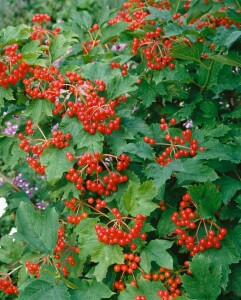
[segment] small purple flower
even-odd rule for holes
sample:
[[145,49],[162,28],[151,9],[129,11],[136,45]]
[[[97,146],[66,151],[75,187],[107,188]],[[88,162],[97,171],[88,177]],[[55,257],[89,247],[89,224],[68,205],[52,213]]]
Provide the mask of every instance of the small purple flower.
[[13,122],[7,121],[5,124],[6,127],[3,129],[2,133],[6,135],[12,136],[16,134],[18,127],[18,125],[16,124],[11,123]]
[[189,119],[191,120],[189,120],[185,123],[183,125],[188,129],[193,127],[194,125],[193,120]]
[[49,204],[49,202],[47,201],[38,201],[40,202],[36,202],[35,205],[38,209],[45,210],[46,208]]

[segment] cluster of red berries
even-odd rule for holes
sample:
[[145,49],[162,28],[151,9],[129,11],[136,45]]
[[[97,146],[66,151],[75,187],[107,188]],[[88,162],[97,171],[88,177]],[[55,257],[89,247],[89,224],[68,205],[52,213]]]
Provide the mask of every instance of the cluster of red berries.
[[25,264],[27,268],[27,270],[30,274],[35,275],[38,279],[40,276],[40,265],[33,263],[32,263],[29,261],[28,260]]
[[35,40],[40,40],[41,44],[44,37],[45,39],[46,37],[45,44],[49,46],[50,44],[50,36],[54,37],[55,36],[59,34],[60,30],[59,26],[52,30],[49,30],[46,28],[48,23],[51,21],[51,17],[47,14],[35,14],[32,19],[32,22],[40,24],[38,25],[40,26],[35,25],[31,28],[35,29],[32,31],[30,39]]
[[[70,133],[63,134],[62,131],[53,131],[52,134],[52,138],[51,138],[47,140],[45,136],[42,137],[45,139],[41,139],[42,143],[38,143],[40,139],[34,139],[28,138],[22,133],[18,133],[18,138],[21,140],[19,144],[19,147],[28,153],[32,152],[33,156],[33,157],[29,156],[27,159],[30,165],[36,172],[41,174],[42,176],[44,173],[45,167],[40,164],[39,161],[39,157],[42,153],[44,149],[52,145],[53,145],[58,148],[63,148],[67,146],[69,146],[69,141],[71,137]],[[25,132],[28,135],[33,135],[34,133],[33,124],[32,120],[28,120],[26,123]],[[42,134],[43,134],[42,130],[37,126],[37,127]]]
[[[122,290],[125,288],[125,284],[123,282],[123,277],[125,273],[129,274],[133,274],[136,269],[139,268],[139,263],[141,260],[140,256],[136,255],[135,255],[132,253],[125,253],[124,256],[125,263],[123,264],[116,264],[114,267],[114,271],[117,273],[122,272],[122,275],[120,280],[114,282],[114,288],[121,291]],[[137,285],[135,278],[130,284],[134,286],[138,286]]]
[[120,69],[120,68],[122,69],[121,73],[123,77],[127,75],[128,73],[129,66],[127,64],[123,64],[121,67],[120,63],[114,62],[112,62],[110,68],[111,66],[112,71],[114,69]]
[[125,22],[130,24],[127,27],[127,29],[132,30],[134,30],[142,27],[147,24],[153,24],[156,22],[145,20],[145,19],[149,14],[149,13],[146,8],[147,8],[145,2],[141,1],[137,0],[139,1],[131,1],[123,3],[123,8],[125,9],[120,10],[116,16],[113,19],[109,20],[108,24],[111,25],[115,24],[119,22]]
[[[158,291],[158,296],[163,300],[170,300],[180,295],[181,292],[179,287],[181,283],[181,279],[178,275],[178,273],[174,270],[170,270],[166,268],[162,267],[160,267],[160,271],[159,273],[157,272],[153,274],[144,274],[143,277],[147,280],[152,280],[154,281],[161,280],[164,286],[167,290],[162,290]],[[182,268],[182,271],[187,271],[187,267],[183,267],[185,268]]]
[[[205,15],[203,20],[199,18],[200,19],[195,19],[190,22],[191,24],[195,24],[196,22],[196,27],[197,29],[201,29],[204,27],[208,27],[212,29],[222,26],[225,26],[226,28],[230,28],[231,25],[235,26],[239,28],[240,26],[240,22],[237,22],[233,21],[226,16],[220,16],[220,17],[209,15],[211,14],[206,14],[208,15]],[[225,6],[221,8],[220,11],[225,11],[227,7],[226,8]]]
[[17,295],[19,292],[17,286],[14,286],[12,283],[11,279],[6,279],[0,278],[0,290],[1,290],[6,294],[10,295],[11,294]]
[[[134,218],[123,217],[117,208],[113,208],[111,211],[115,218],[115,219],[111,221],[114,225],[110,227],[104,226],[97,224],[95,227],[96,232],[98,237],[98,240],[107,244],[118,244],[121,246],[125,246],[131,243],[133,239],[140,237],[143,241],[147,238],[145,233],[140,233],[143,226],[143,223],[146,219],[147,218],[139,214]],[[124,222],[127,220],[131,220],[134,222],[132,228]],[[125,230],[121,229],[125,227]]]
[[26,93],[32,98],[39,98],[39,99],[43,98],[47,99],[52,102],[55,102],[56,97],[60,96],[60,91],[63,87],[65,83],[63,76],[59,74],[59,70],[53,66],[47,68],[39,66],[35,66],[28,69],[28,72],[33,75],[23,80],[23,85],[24,83]]
[[[110,195],[111,192],[116,192],[119,184],[128,180],[128,177],[124,175],[121,175],[117,172],[121,172],[125,171],[129,165],[130,159],[126,154],[122,154],[119,156],[115,156],[108,154],[101,154],[97,152],[93,154],[87,153],[79,157],[73,157],[72,153],[67,152],[66,155],[68,160],[72,161],[73,159],[77,158],[78,160],[77,164],[82,169],[78,170],[71,168],[66,175],[66,179],[70,181],[75,183],[76,188],[84,193],[86,189],[91,191],[100,195],[104,194],[106,196]],[[96,178],[92,179],[93,175]],[[109,169],[112,167],[112,171]],[[118,171],[113,171],[114,169]],[[106,175],[106,171],[108,172]]]
[[189,129],[182,131],[182,137],[176,136],[173,137],[170,133],[168,129],[170,125],[176,125],[176,119],[171,119],[169,126],[166,121],[163,117],[160,121],[160,129],[166,131],[166,134],[164,140],[170,144],[164,143],[157,143],[155,140],[148,137],[144,137],[144,142],[148,143],[151,145],[167,146],[160,156],[155,159],[160,164],[164,166],[171,162],[173,159],[178,159],[183,156],[186,157],[190,156],[194,156],[197,154],[197,150],[203,151],[206,149],[203,147],[199,147],[197,139],[192,139],[192,131]]
[[54,250],[56,260],[60,260],[65,254],[65,258],[63,259],[63,263],[59,262],[56,262],[55,264],[57,268],[61,268],[61,270],[64,276],[68,276],[69,272],[68,268],[66,265],[67,262],[70,266],[75,266],[76,264],[76,262],[73,256],[74,255],[68,255],[72,252],[73,253],[80,253],[80,249],[81,248],[68,245],[65,240],[65,231],[63,226],[58,229],[58,239],[57,244]]
[[76,211],[77,211],[77,214],[75,215],[68,215],[66,218],[68,223],[77,225],[83,219],[87,218],[88,216],[88,214],[84,211],[82,211],[80,215],[80,213],[78,213],[79,208],[82,207],[82,201],[80,200],[74,199],[76,198],[72,198],[68,201],[65,201],[65,206],[69,208],[73,213]]
[[173,59],[171,55],[170,49],[172,48],[172,43],[170,39],[165,38],[161,36],[162,30],[159,26],[154,31],[146,32],[145,37],[141,39],[134,38],[132,44],[132,54],[135,55],[140,48],[143,55],[144,55],[147,62],[148,67],[153,70],[160,70],[168,65],[172,69],[176,68],[174,63],[170,63]]
[[[85,130],[94,135],[97,131],[103,133],[107,134],[111,134],[113,130],[120,130],[120,125],[121,119],[116,116],[116,106],[120,105],[122,101],[126,101],[127,97],[124,95],[121,97],[108,101],[106,97],[102,96],[106,88],[106,85],[104,81],[98,79],[97,78],[93,84],[90,80],[82,80],[81,76],[73,72],[67,72],[66,74],[71,84],[69,88],[69,94],[73,93],[76,98],[76,102],[69,101],[67,104],[68,108],[67,112],[66,112],[69,117],[77,116],[77,117],[83,124]],[[62,109],[61,105],[57,104],[58,107],[56,107],[57,111]]]
[[0,55],[1,62],[0,63],[0,84],[3,88],[7,88],[9,84],[10,85],[15,85],[19,80],[21,78],[25,77],[29,67],[29,65],[23,62],[20,62],[22,58],[22,54],[16,52],[18,49],[18,44],[14,44],[10,46],[6,46],[4,49],[4,55],[2,56]]
[[166,205],[164,201],[162,200],[159,202],[160,208],[163,212],[164,211],[166,210]]
[[[180,211],[180,213],[174,212],[170,220],[178,227],[175,229],[175,233],[179,236],[178,243],[179,246],[185,245],[186,249],[189,251],[191,256],[194,256],[196,253],[205,251],[205,250],[213,247],[219,249],[221,246],[220,241],[224,239],[225,235],[227,234],[227,230],[225,228],[221,228],[217,230],[216,234],[214,230],[207,230],[206,221],[198,215],[191,208],[187,208]],[[200,229],[202,225],[206,232],[206,236],[200,236]],[[189,235],[188,229],[194,230],[193,229],[197,228],[197,229],[194,235]],[[214,225],[216,224],[213,221],[208,222]]]

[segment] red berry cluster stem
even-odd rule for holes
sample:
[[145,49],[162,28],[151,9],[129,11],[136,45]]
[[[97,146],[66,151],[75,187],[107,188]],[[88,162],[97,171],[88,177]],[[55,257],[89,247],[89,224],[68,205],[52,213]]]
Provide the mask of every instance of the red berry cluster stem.
[[26,93],[33,99],[37,98],[40,99],[44,98],[52,102],[55,102],[56,98],[60,96],[60,90],[64,87],[65,81],[63,75],[59,74],[59,70],[53,66],[50,66],[49,68],[38,66],[30,67],[28,71],[30,76],[22,80],[24,85]]
[[38,264],[32,263],[29,261],[27,261],[26,264],[25,264],[29,273],[36,276],[38,279],[40,276],[40,265]]
[[22,59],[22,55],[21,53],[17,53],[18,48],[18,44],[12,44],[14,45],[4,47],[4,54],[0,56],[0,84],[3,88],[7,88],[9,84],[10,85],[16,85],[19,80],[20,79],[25,77],[27,72],[29,68],[29,65],[21,61]]
[[[26,122],[25,133],[18,133],[18,137],[20,140],[19,147],[24,151],[29,154],[27,160],[30,166],[38,173],[44,175],[45,170],[45,166],[42,166],[39,161],[40,161],[40,157],[44,149],[52,145],[58,148],[63,148],[69,145],[69,140],[72,138],[70,133],[63,134],[63,131],[52,131],[52,138],[47,139],[45,135],[39,126],[33,124],[32,120],[29,120]],[[37,128],[43,136],[43,139],[34,139],[32,136],[35,131],[33,127]]]
[[171,55],[170,49],[172,48],[172,41],[169,39],[162,36],[163,33],[161,28],[157,27],[154,31],[146,32],[145,37],[141,39],[134,38],[132,44],[132,53],[133,55],[137,54],[138,50],[143,54],[147,62],[148,67],[153,70],[160,70],[168,65],[172,69],[176,68],[174,63],[170,63],[173,59]]
[[[81,220],[87,218],[88,216],[88,215],[83,209],[83,204],[82,200],[78,200],[74,198],[72,198],[68,201],[65,201],[65,206],[69,208],[73,213],[72,215],[68,215],[66,218],[68,223],[77,225],[78,224],[79,224]],[[78,211],[81,209],[81,212]]]
[[130,162],[130,158],[125,154],[119,156],[115,156],[110,154],[101,154],[97,152],[93,154],[87,153],[79,157],[74,157],[69,151],[66,155],[69,160],[71,161],[78,158],[77,165],[82,168],[80,169],[71,168],[66,175],[66,179],[70,181],[75,183],[76,188],[84,193],[87,190],[89,190],[100,195],[108,196],[112,192],[117,191],[119,184],[127,181],[128,177],[125,175],[118,174],[126,170]]
[[[52,30],[47,29],[48,24],[51,20],[51,17],[47,14],[35,14],[32,19],[32,22],[37,23],[38,23],[38,25],[34,25],[32,26],[33,30],[31,34],[31,35],[30,39],[35,40],[39,40],[42,45],[43,40],[45,44],[49,46],[50,44],[50,38],[55,36],[59,34],[60,30],[59,26]],[[48,50],[47,53],[48,55]]]
[[[147,218],[139,214],[135,218],[125,217],[122,216],[117,208],[114,208],[110,210],[114,216],[114,220],[111,220],[106,226],[102,226],[98,224],[95,227],[96,232],[98,237],[98,240],[107,244],[118,244],[123,247],[131,243],[133,239],[140,238],[144,240],[146,239],[146,234],[141,232],[142,226],[143,228],[143,223]],[[126,223],[128,220],[134,222],[131,228],[131,225]],[[112,227],[108,227],[108,224],[110,224],[113,223]]]
[[90,38],[89,40],[82,42],[83,50],[84,55],[86,55],[95,47],[99,45],[100,41],[100,37],[99,24],[95,23],[92,27],[90,27],[88,31]]
[[122,274],[120,280],[114,282],[114,288],[118,290],[122,290],[125,288],[125,284],[123,284],[123,279],[125,274],[130,275],[132,275],[133,279],[131,282],[131,285],[136,286],[137,286],[137,284],[134,275],[134,271],[137,269],[139,269],[139,264],[141,260],[140,256],[136,255],[135,255],[132,253],[125,253],[124,256],[125,263],[123,264],[116,264],[114,267],[114,271],[117,273],[122,272]]
[[19,292],[17,286],[15,286],[12,284],[12,280],[10,278],[8,279],[0,278],[0,290],[2,290],[5,294],[10,295],[12,294],[17,295]]
[[198,150],[203,151],[206,149],[203,147],[199,147],[197,140],[192,138],[192,130],[188,129],[182,131],[182,137],[176,136],[172,136],[168,130],[171,125],[176,125],[176,119],[172,118],[169,125],[164,118],[159,121],[161,122],[160,127],[161,130],[165,131],[166,135],[165,136],[165,143],[158,143],[153,139],[148,136],[144,137],[144,142],[148,143],[151,145],[167,146],[159,157],[156,158],[156,162],[164,166],[171,162],[174,159],[178,159],[183,156],[183,157],[194,156],[196,155]]
[[68,276],[69,273],[68,266],[74,266],[76,265],[76,261],[74,258],[73,254],[76,253],[80,253],[80,249],[81,248],[68,245],[65,240],[65,231],[63,226],[58,229],[58,240],[57,244],[54,249],[55,257],[54,257],[57,262],[55,262],[55,264],[57,268],[61,268],[61,270],[64,276]]
[[[180,246],[184,245],[189,252],[190,250],[190,255],[193,256],[199,252],[204,252],[205,250],[213,247],[217,249],[221,247],[220,241],[224,239],[225,235],[227,234],[227,230],[224,228],[220,228],[217,224],[210,220],[205,220],[197,214],[190,208],[185,208],[180,211],[180,213],[174,212],[170,220],[178,227],[175,229],[175,233],[179,236],[178,243]],[[200,236],[200,231],[201,226],[205,228],[206,236]],[[210,225],[217,230],[207,229],[207,223],[212,224]],[[195,228],[196,230],[193,235],[189,234],[190,231],[194,230]]]

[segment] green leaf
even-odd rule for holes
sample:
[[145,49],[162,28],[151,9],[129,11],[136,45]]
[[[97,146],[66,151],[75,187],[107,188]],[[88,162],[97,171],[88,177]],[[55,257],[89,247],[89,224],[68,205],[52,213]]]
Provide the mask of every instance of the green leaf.
[[51,117],[52,115],[53,104],[49,101],[45,99],[36,99],[32,101],[31,102],[25,111],[25,114],[32,119],[34,123],[38,124],[47,117]]
[[236,67],[241,67],[241,59],[240,55],[234,52],[230,52],[226,55],[222,55],[220,54],[210,56],[210,59],[212,59],[221,63],[224,64],[230,65]]
[[157,226],[158,234],[159,232],[159,237],[164,238],[166,238],[167,235],[175,230],[175,228],[176,228],[174,223],[170,221],[172,215],[176,210],[176,208],[170,208],[172,209],[168,209],[164,211],[163,211]]
[[123,290],[118,298],[120,300],[131,300],[135,299],[136,296],[146,296],[146,300],[160,300],[160,296],[159,298],[158,293],[159,290],[163,290],[165,289],[162,284],[161,282],[155,282],[142,279],[137,282],[138,287],[135,287],[129,284],[127,284],[126,289]]
[[220,192],[222,199],[223,203],[226,204],[231,201],[231,200],[236,193],[237,191],[241,190],[241,182],[240,182],[236,180],[231,177],[227,176],[224,176],[222,177],[215,182],[217,183],[215,184],[220,185]]
[[215,214],[219,209],[220,208],[222,203],[221,198],[221,196],[215,185],[210,181],[206,181],[203,185],[197,185],[189,186],[188,189],[189,194],[190,193],[191,197],[193,200],[197,205],[197,213],[205,219],[211,218],[215,218]]
[[[232,20],[232,21],[240,23],[240,12],[236,12],[234,9],[228,8],[226,11],[228,19]],[[240,0],[235,1],[238,2],[239,2],[239,8],[240,6]]]
[[154,262],[160,266],[165,267],[163,268],[173,269],[173,259],[172,257],[166,250],[170,248],[173,244],[173,242],[164,240],[151,240],[146,247],[142,250],[140,255],[141,259],[140,265],[143,270],[148,273],[151,271],[151,263]]
[[71,16],[73,20],[79,24],[82,27],[86,29],[89,29],[91,27],[92,23],[92,18],[90,14],[89,14],[87,10],[78,11],[77,13],[77,11],[73,12]]
[[13,94],[13,90],[10,88],[6,88],[6,89],[1,86],[0,87],[0,108],[3,107],[4,103],[4,100],[9,100],[7,101],[14,100]]
[[70,139],[71,144],[77,145],[80,141],[82,132],[84,130],[83,128],[83,124],[75,117],[70,117],[67,116],[63,117],[61,122],[60,124],[60,128],[66,135],[66,133],[70,133],[72,136],[71,141]]
[[102,242],[99,242],[94,227],[97,222],[97,219],[85,219],[80,222],[80,224],[76,227],[75,232],[79,237],[78,239],[79,243],[79,247],[81,248],[80,256],[79,254],[80,259],[86,259],[90,255],[92,261],[98,264],[95,268],[94,274],[96,277],[97,281],[101,282],[106,276],[107,270],[110,265],[117,263],[123,263],[123,252],[122,248],[118,245],[108,245]]
[[78,281],[78,289],[76,290],[71,290],[70,292],[71,296],[71,300],[80,300],[78,299],[93,300],[106,298],[110,298],[114,293],[104,284],[99,282],[94,281],[90,281],[83,279]]
[[119,75],[115,77],[107,83],[107,87],[108,95],[109,99],[113,99],[117,98],[126,93],[134,91],[138,88],[137,87],[135,84],[137,82],[138,78],[137,76],[128,75],[124,77],[120,74]]
[[217,107],[216,107],[214,103],[210,101],[203,101],[202,103],[201,101],[200,108],[203,112],[204,113],[204,117],[211,118],[216,118],[218,113]]
[[103,147],[104,137],[101,133],[97,132],[93,135],[91,135],[86,131],[83,128],[78,134],[78,138],[79,140],[77,144],[77,148],[82,150],[84,152],[88,152],[93,153],[97,151],[97,152],[101,152],[103,151]]
[[201,43],[195,43],[191,46],[190,46],[186,44],[180,44],[173,46],[172,51],[172,55],[176,58],[187,60],[195,61],[199,63],[200,63],[200,59],[203,51],[203,44]]
[[[229,49],[235,42],[241,38],[241,31],[234,31],[232,32],[231,32],[223,42],[223,46],[224,45]],[[238,13],[239,19],[240,21],[240,16]]]
[[211,2],[203,3],[198,0],[196,0],[190,7],[187,14],[187,21],[188,23],[194,19],[198,19],[202,17],[204,15],[209,12],[213,5],[213,3]]
[[46,254],[51,254],[57,242],[57,231],[59,227],[58,216],[54,208],[49,209],[45,212],[41,214],[40,212],[35,210],[33,206],[29,204],[21,202],[19,206],[16,214],[17,218],[17,223],[16,223],[18,231],[31,246]]
[[136,143],[130,143],[121,147],[121,151],[124,152],[133,154],[139,157],[144,159],[148,159],[153,160],[155,157],[153,150],[151,146],[143,142],[140,142]]
[[30,283],[24,289],[20,294],[18,298],[20,300],[47,300],[45,299],[52,300],[66,300],[70,299],[70,295],[67,288],[66,284],[61,281],[57,281],[57,283],[52,284],[48,282],[38,279],[32,279]]
[[230,273],[230,266],[231,264],[239,262],[240,258],[240,256],[234,243],[230,240],[228,234],[222,242],[221,240],[221,247],[217,253],[214,248],[210,249],[208,249],[205,253],[205,257],[208,258],[211,263],[211,267],[220,266],[221,270],[220,269],[221,279],[221,284],[220,282],[221,287],[225,290],[227,286],[228,281],[228,277]]
[[144,107],[150,107],[151,104],[156,101],[156,96],[159,94],[163,95],[166,94],[165,90],[162,83],[156,84],[154,82],[151,84],[150,85],[147,81],[143,80],[138,90],[137,96],[143,100],[142,102]]
[[121,123],[124,128],[125,126],[125,128],[128,132],[133,134],[134,135],[139,132],[145,135],[151,135],[151,131],[149,127],[145,122],[143,119],[136,117],[132,117],[126,118],[128,117],[123,117]]
[[191,264],[190,262],[190,267],[192,274],[191,276],[187,275],[182,275],[182,283],[188,297],[192,299],[209,300],[216,300],[221,291],[221,285],[220,287],[221,279],[221,265],[217,264],[213,266],[210,260],[203,254],[197,255],[193,258]]
[[107,43],[119,36],[123,31],[125,31],[128,25],[126,22],[119,22],[117,23],[112,25],[105,28],[101,31],[102,35],[102,39],[101,40],[103,44]]
[[228,288],[228,292],[232,292],[236,295],[240,297],[241,297],[241,284],[240,286],[241,278],[241,263],[233,265],[231,269],[231,273],[229,277]]
[[74,39],[73,38],[73,37],[67,35],[59,34],[60,35],[56,35],[51,42],[49,49],[50,49],[51,56],[52,62],[56,61],[59,58],[65,54],[66,54],[67,50],[71,48]]
[[114,264],[122,263],[123,261],[123,252],[122,248],[118,245],[107,245],[103,243],[102,243],[101,247],[102,246],[99,253],[95,252],[91,256],[93,262],[98,263],[96,267],[95,268],[94,274],[96,278],[97,281],[101,282],[106,276],[108,267]]
[[51,147],[46,148],[43,152],[40,159],[42,165],[46,166],[46,168],[45,172],[47,176],[47,181],[52,185],[56,183],[62,177],[63,173],[68,171],[72,166],[73,162],[68,161],[66,157],[66,152],[74,152],[72,148],[71,147],[67,147],[60,149],[59,148],[50,146]]
[[154,210],[158,207],[153,201],[152,203],[153,198],[157,195],[157,191],[152,182],[153,181],[149,181],[145,182],[141,185],[137,183],[133,182],[130,183],[126,192],[124,193],[123,198],[123,210],[134,216],[138,214],[143,214],[141,215],[147,216]]
[[27,26],[23,24],[20,25],[15,27],[9,26],[8,27],[1,30],[0,33],[0,43],[2,43],[3,45],[1,46],[10,45],[19,41],[28,39],[30,36],[30,27]]
[[24,248],[24,246],[22,242],[18,241],[14,241],[12,237],[7,236],[3,236],[0,241],[0,261],[4,263],[9,264],[14,263],[19,260],[23,252]]

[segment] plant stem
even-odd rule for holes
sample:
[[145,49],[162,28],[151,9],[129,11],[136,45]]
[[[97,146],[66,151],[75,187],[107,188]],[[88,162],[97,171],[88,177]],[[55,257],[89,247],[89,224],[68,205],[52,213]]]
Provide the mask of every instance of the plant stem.
[[204,86],[202,87],[200,93],[203,94],[207,87],[210,80],[211,75],[214,63],[213,59],[211,62],[210,68],[209,66],[208,72]]
[[22,191],[21,190],[18,186],[13,183],[12,180],[11,180],[7,177],[1,172],[0,171],[0,176],[3,180],[5,182],[10,184],[14,189],[15,190],[18,192]]

